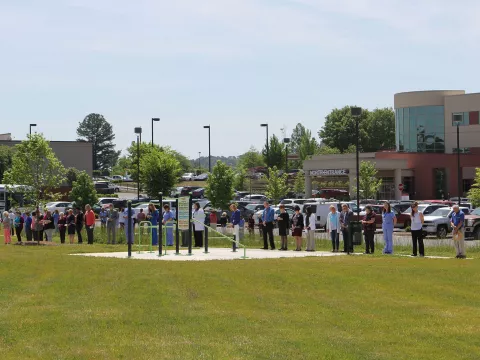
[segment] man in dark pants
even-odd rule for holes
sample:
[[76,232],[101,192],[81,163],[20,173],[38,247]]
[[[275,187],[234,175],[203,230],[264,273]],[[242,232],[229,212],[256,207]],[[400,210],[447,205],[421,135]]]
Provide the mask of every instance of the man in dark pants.
[[95,218],[95,214],[91,208],[91,206],[87,204],[85,207],[86,211],[85,216],[85,222],[87,234],[88,244],[93,244],[94,236]]
[[347,203],[342,204],[342,209],[339,220],[340,221],[341,229],[343,237],[344,245],[344,251],[342,252],[349,253],[353,253],[353,244],[351,224],[353,217],[353,213],[349,207]]
[[275,248],[274,238],[273,233],[273,226],[275,211],[271,208],[269,203],[266,200],[264,203],[265,208],[264,208],[262,216],[263,224],[263,233],[264,245],[263,249],[268,251],[268,247],[267,236],[268,235],[271,250],[274,250]]
[[76,208],[76,212],[75,223],[78,240],[78,244],[82,244],[83,242],[81,231],[82,231],[84,222],[84,215],[80,208],[78,207]]

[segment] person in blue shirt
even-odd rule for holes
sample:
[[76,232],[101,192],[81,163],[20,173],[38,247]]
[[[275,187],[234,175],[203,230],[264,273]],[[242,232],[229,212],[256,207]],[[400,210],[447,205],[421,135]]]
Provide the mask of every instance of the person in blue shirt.
[[146,218],[150,222],[153,227],[152,228],[152,245],[157,247],[158,243],[158,236],[157,229],[159,217],[159,213],[154,204],[150,203],[148,206],[148,213]]
[[264,245],[263,249],[268,250],[267,234],[268,235],[268,239],[270,243],[271,250],[275,250],[275,246],[273,232],[275,212],[273,208],[271,208],[269,203],[265,200],[264,205],[265,207],[262,214],[263,226],[263,233]]
[[392,210],[389,202],[385,202],[382,211],[382,225],[383,235],[385,243],[385,248],[384,246],[383,254],[393,254],[393,231],[397,220],[395,214]]
[[30,212],[26,212],[25,215],[25,231],[27,239],[27,241],[32,241],[32,228],[31,230],[32,222],[32,218],[30,214]]
[[59,213],[58,209],[56,209],[53,214],[52,216],[54,221],[54,225],[55,233],[58,233],[58,227]]
[[165,204],[164,207],[163,219],[162,223],[165,227],[166,236],[166,240],[167,246],[173,246],[173,229],[175,217],[173,213],[170,209],[170,208],[169,204]]
[[451,219],[451,224],[453,231],[453,236],[454,244],[456,251],[456,258],[463,259],[467,258],[466,257],[464,239],[464,227],[465,217],[464,213],[460,209],[458,205],[454,205],[452,214]]
[[240,229],[241,216],[240,211],[235,203],[230,204],[230,209],[232,213],[231,216],[231,223],[233,227],[236,241],[236,245],[238,249],[239,246],[240,234],[239,228]]

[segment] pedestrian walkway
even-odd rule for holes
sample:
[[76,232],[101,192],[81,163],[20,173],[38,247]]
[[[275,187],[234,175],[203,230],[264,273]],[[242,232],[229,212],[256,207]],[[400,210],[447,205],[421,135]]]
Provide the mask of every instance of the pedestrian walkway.
[[[169,254],[159,257],[158,253],[142,252],[132,252],[131,259],[146,260],[179,261],[197,261],[220,260],[243,260],[243,256],[244,252],[240,250],[234,253],[231,249],[223,248],[209,248],[209,253],[205,254],[203,249],[193,249],[191,257],[187,255],[186,251],[182,251],[182,255],[175,255],[174,251]],[[305,252],[269,250],[252,249],[248,249],[247,254],[247,259],[269,259],[290,258],[321,257],[346,256],[342,253],[335,253],[322,251],[312,252]],[[108,258],[127,258],[127,252],[113,252],[109,253],[91,253],[73,254],[79,256],[101,257]]]

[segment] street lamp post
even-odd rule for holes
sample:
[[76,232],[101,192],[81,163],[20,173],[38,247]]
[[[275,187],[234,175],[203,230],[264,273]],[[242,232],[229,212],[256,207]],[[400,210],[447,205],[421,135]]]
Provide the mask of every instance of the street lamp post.
[[357,208],[357,217],[358,221],[360,219],[359,215],[360,211],[360,187],[359,160],[359,119],[362,114],[362,108],[358,107],[351,107],[351,116],[355,119],[356,143],[356,186]]
[[460,163],[460,151],[459,132],[459,128],[463,121],[463,114],[454,114],[453,117],[453,125],[456,126],[457,144],[457,171],[458,193],[458,204],[459,206],[461,202],[462,188],[462,177]]
[[151,121],[152,119],[152,124],[151,128],[152,134],[152,148],[154,145],[154,132],[153,128],[154,122],[159,122],[160,120],[160,118],[152,118]]
[[270,160],[269,155],[269,142],[268,127],[268,123],[265,123],[260,125],[261,127],[265,127],[266,129],[266,143],[267,161],[266,163],[267,167],[267,176],[269,179],[269,169],[270,163],[269,165]]
[[208,126],[204,126],[205,129],[208,129],[208,142],[209,160],[209,171],[211,174],[212,169],[211,168],[211,132],[211,128],[209,124]]
[[287,175],[287,179],[286,181],[288,186],[288,145],[290,142],[290,138],[284,138],[285,150],[285,172]]
[[199,156],[198,159],[199,169],[200,171],[201,165],[200,161],[201,153],[201,152],[198,152]]
[[141,199],[140,198],[140,145],[142,129],[141,127],[135,127],[134,131],[137,136],[137,200]]
[[36,124],[29,124],[29,134],[31,137],[32,131],[32,127],[36,127],[38,125]]

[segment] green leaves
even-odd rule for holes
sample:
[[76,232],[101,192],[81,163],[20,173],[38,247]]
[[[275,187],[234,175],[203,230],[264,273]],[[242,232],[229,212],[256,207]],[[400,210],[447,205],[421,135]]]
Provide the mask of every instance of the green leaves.
[[468,197],[471,202],[472,200],[473,206],[477,207],[480,206],[480,168],[476,168],[476,174],[474,183],[468,193]]
[[216,165],[214,166],[208,179],[205,194],[215,208],[226,210],[234,195],[233,184],[235,175],[230,167],[221,161],[217,161]]
[[251,147],[248,152],[245,153],[239,156],[239,159],[237,164],[237,168],[244,168],[242,169],[248,170],[255,167],[263,166],[265,165],[264,160],[261,154],[253,147]]
[[279,141],[276,135],[270,136],[269,145],[269,150],[267,155],[266,145],[262,152],[263,157],[266,164],[271,167],[284,168],[285,160],[285,147],[283,143]]
[[[361,161],[359,171],[360,175],[360,179],[359,183],[361,192],[360,197],[364,199],[375,199],[378,192],[382,184],[382,179],[377,178],[378,171],[377,171],[373,162],[367,161]],[[356,187],[353,188],[354,192],[356,193]]]
[[4,145],[0,146],[0,183],[3,183],[3,179],[5,171],[6,171],[11,167],[14,150],[14,148],[9,146],[5,146]]
[[288,191],[288,187],[287,182],[288,176],[285,172],[282,176],[275,166],[269,169],[270,176],[267,182],[266,194],[268,198],[272,199],[276,205],[278,203],[281,197],[285,196]]
[[142,183],[144,191],[151,197],[157,198],[161,191],[164,195],[169,195],[177,180],[180,174],[181,169],[179,161],[175,157],[173,153],[164,151],[156,147],[151,147],[150,151],[144,154],[142,152],[140,159],[140,182]]
[[82,172],[77,172],[76,178],[73,182],[72,186],[72,190],[70,193],[70,199],[78,206],[83,209],[87,204],[91,205],[95,204],[98,200],[97,193],[93,182],[89,175],[84,171],[80,171]]
[[28,140],[22,142],[15,147],[15,152],[12,161],[12,166],[4,175],[4,182],[8,185],[26,185],[20,190],[24,195],[25,199],[38,203],[51,198],[48,195],[61,185],[65,179],[66,170],[62,164],[55,155],[48,142],[41,134],[28,135]]

